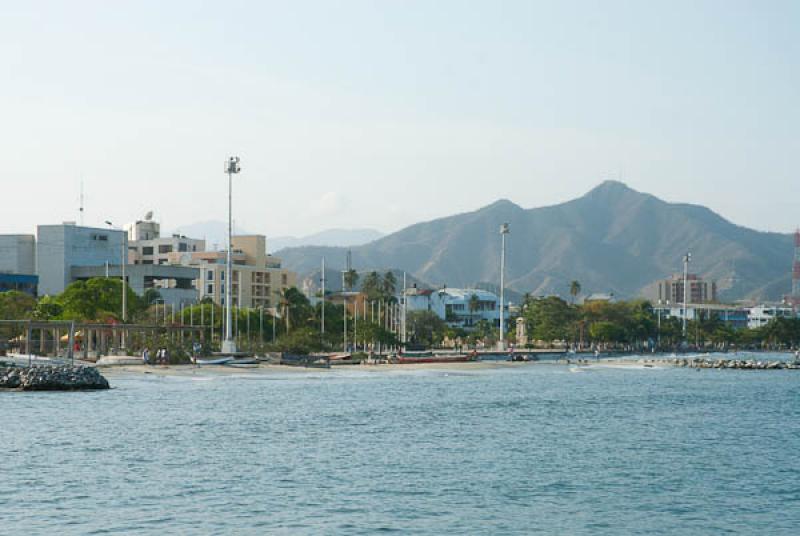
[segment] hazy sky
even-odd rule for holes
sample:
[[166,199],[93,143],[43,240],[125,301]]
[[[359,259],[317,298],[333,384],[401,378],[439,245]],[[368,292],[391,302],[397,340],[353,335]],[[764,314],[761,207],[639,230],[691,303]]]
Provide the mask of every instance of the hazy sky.
[[372,227],[388,232],[421,220],[478,208],[503,196],[527,208],[575,198],[606,178],[620,178],[631,186],[669,200],[705,204],[739,224],[789,233],[800,221],[800,2],[653,2],[413,1],[153,2],[25,2],[0,0],[0,141],[2,193],[0,232],[33,232],[35,224],[78,219],[80,181],[85,181],[86,224],[110,219],[121,224],[153,210],[166,228],[226,216],[224,160],[229,153],[241,155],[243,171],[235,180],[235,219],[244,229],[269,235],[304,234],[331,227]]

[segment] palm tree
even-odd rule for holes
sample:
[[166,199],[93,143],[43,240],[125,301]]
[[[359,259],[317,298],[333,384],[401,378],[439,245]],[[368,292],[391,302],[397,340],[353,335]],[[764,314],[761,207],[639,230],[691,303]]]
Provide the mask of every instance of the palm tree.
[[397,281],[392,271],[388,271],[383,278],[382,285],[382,290],[384,294],[387,298],[392,298],[395,294]]
[[283,289],[280,294],[280,300],[281,314],[285,317],[286,323],[286,332],[288,335],[290,328],[290,316],[289,311],[291,303],[287,294],[290,289]]
[[358,282],[359,276],[356,270],[352,269],[344,272],[344,283],[347,290],[352,290],[356,286]]
[[572,303],[574,306],[576,296],[581,292],[581,285],[578,280],[573,280],[570,284],[570,289],[569,291],[572,297]]
[[477,294],[473,293],[470,297],[468,304],[468,306],[471,316],[478,311],[480,304],[480,300]]

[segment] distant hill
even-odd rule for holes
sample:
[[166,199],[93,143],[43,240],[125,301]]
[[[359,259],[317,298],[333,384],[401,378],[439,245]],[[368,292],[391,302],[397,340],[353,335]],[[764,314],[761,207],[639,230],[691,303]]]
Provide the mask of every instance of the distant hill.
[[313,246],[334,246],[343,247],[363,245],[378,239],[385,235],[376,229],[363,228],[361,229],[330,229],[302,237],[283,236],[268,239],[268,248],[271,252],[290,247]]
[[[344,247],[362,245],[382,237],[384,234],[374,229],[363,228],[361,229],[331,229],[301,237],[284,236],[280,237],[267,237],[267,246],[269,253],[289,247],[314,246],[339,246]],[[218,249],[224,249],[227,243],[227,222],[215,220],[209,220],[180,226],[170,233],[178,233],[191,238],[205,239],[208,248],[213,249],[216,243]],[[234,226],[234,234],[252,234],[250,231]]]
[[[190,238],[205,239],[207,249],[223,249],[227,246],[228,226],[227,222],[216,220],[206,220],[208,221],[197,222],[181,226],[174,229],[171,233],[181,234]],[[246,235],[252,233],[235,225],[234,226],[234,233]]]
[[[413,225],[365,245],[352,247],[353,263],[359,271],[390,268],[407,271],[419,280],[433,285],[464,286],[499,280],[500,223],[510,222],[507,255],[507,287],[520,293],[568,295],[569,283],[578,279],[585,293],[612,292],[619,297],[636,297],[651,291],[656,280],[680,271],[682,255],[688,250],[694,255],[690,271],[717,280],[721,299],[778,299],[790,289],[791,235],[756,231],[733,224],[707,208],[695,205],[666,202],[648,194],[638,192],[619,182],[608,180],[578,199],[554,206],[526,209],[503,199],[478,210]],[[276,253],[288,268],[306,274],[316,270],[323,254],[330,269],[341,269],[345,262],[346,248],[305,246],[284,249]]]

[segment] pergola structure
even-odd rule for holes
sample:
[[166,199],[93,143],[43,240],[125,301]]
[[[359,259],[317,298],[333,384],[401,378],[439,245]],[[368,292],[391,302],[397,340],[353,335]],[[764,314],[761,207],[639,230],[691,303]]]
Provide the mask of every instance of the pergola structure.
[[121,324],[117,323],[95,323],[68,321],[6,320],[0,320],[0,328],[8,326],[19,335],[9,340],[12,344],[17,342],[21,353],[40,356],[63,356],[69,359],[79,358],[86,360],[103,355],[108,355],[112,350],[121,348],[123,340],[132,341],[138,335],[145,338],[164,334],[173,339],[182,342],[186,339],[203,343],[205,330],[211,326]]

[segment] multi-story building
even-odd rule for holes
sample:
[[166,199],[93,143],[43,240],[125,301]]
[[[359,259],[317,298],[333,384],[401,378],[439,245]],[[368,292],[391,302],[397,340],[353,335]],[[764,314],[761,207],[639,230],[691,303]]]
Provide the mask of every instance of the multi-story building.
[[36,259],[37,273],[39,277],[39,294],[59,294],[73,281],[99,277],[122,277],[122,261],[125,260],[125,279],[133,291],[140,295],[151,288],[158,288],[162,298],[167,303],[191,303],[197,300],[197,291],[192,285],[198,277],[198,270],[190,267],[166,265],[130,265],[127,258],[134,252],[129,251],[128,233],[119,230],[77,226],[73,222],[59,225],[42,225],[37,227]]
[[[688,303],[698,304],[713,303],[717,301],[717,293],[716,282],[704,279],[695,274],[689,274],[687,278],[688,284]],[[664,303],[683,303],[684,299],[684,279],[683,274],[674,274],[672,277],[658,282],[658,292],[657,299]]]
[[36,275],[35,256],[35,237],[31,235],[0,235],[0,291],[17,290],[36,296],[38,279]]
[[[780,305],[768,305],[742,306],[719,304],[688,305],[685,312],[687,320],[692,321],[699,318],[706,319],[713,315],[725,324],[735,329],[763,327],[776,318],[783,317],[790,318],[796,315],[791,307]],[[683,318],[684,310],[680,304],[664,304],[654,307],[655,314],[665,318],[671,317],[679,319]]]
[[[232,237],[232,262],[233,266],[232,287],[232,306],[246,308],[273,308],[279,306],[281,292],[297,284],[296,273],[281,268],[281,260],[266,253],[266,238],[262,235],[242,235]],[[199,267],[201,276],[196,283],[200,298],[209,298],[221,305],[225,305],[226,251],[193,252],[188,265]]]
[[[160,234],[160,224],[150,219],[136,221],[126,226],[129,243],[129,264],[157,265],[172,264],[187,264],[192,253],[205,251],[205,241],[191,238],[177,234],[164,238]],[[186,262],[182,262],[181,256]]]
[[[457,325],[468,328],[473,326],[481,320],[486,320],[496,326],[500,324],[500,314],[499,299],[495,294],[485,290],[477,289],[468,289],[446,288],[435,290],[420,289],[413,287],[406,290],[405,295],[408,311],[431,311],[451,325]],[[508,305],[507,303],[503,312],[504,320],[509,318]]]
[[796,316],[792,307],[771,305],[761,305],[749,308],[748,315],[748,322],[747,326],[752,329],[762,327],[766,325],[771,321],[777,318],[792,318]]
[[120,265],[127,248],[127,234],[120,230],[78,226],[73,221],[58,225],[38,225],[37,230],[36,257],[36,271],[39,277],[39,294],[50,295],[61,293],[73,279],[72,268],[79,266],[93,266]]

